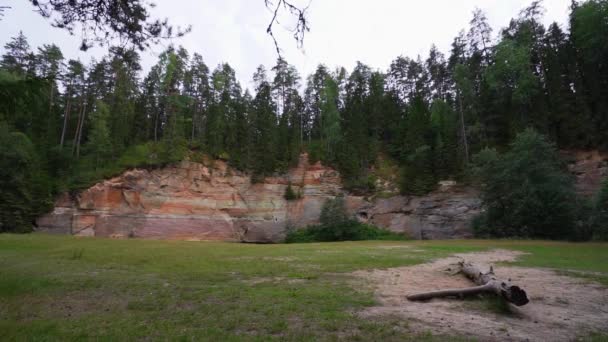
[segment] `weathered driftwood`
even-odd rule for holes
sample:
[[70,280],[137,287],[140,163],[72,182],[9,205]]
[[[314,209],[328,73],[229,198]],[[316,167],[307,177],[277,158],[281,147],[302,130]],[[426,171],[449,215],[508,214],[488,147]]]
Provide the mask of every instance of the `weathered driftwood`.
[[517,306],[523,306],[529,302],[526,292],[518,286],[513,285],[508,281],[497,279],[492,268],[486,273],[482,272],[480,268],[470,263],[465,263],[464,261],[459,263],[460,273],[462,273],[474,282],[478,286],[468,288],[443,290],[432,292],[423,293],[407,296],[408,300],[415,301],[422,301],[434,298],[455,297],[462,297],[475,295],[485,293],[492,293],[501,297]]

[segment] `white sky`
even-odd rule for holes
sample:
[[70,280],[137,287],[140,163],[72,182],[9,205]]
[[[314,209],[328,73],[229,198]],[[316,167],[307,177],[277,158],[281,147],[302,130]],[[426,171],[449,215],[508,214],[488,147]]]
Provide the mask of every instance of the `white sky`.
[[[331,67],[344,66],[350,71],[359,60],[375,69],[386,70],[392,60],[401,55],[414,58],[418,55],[426,56],[433,42],[447,55],[453,39],[461,29],[467,29],[474,9],[478,7],[485,11],[496,36],[520,10],[528,6],[532,0],[294,0],[293,2],[306,5],[310,1],[309,16],[311,31],[306,36],[304,50],[299,50],[289,32],[280,26],[291,27],[292,22],[287,18],[275,30],[285,58],[297,67],[303,78],[314,71],[319,62]],[[168,17],[173,25],[192,25],[192,32],[183,38],[172,42],[176,45],[183,45],[190,53],[199,52],[212,70],[218,63],[228,62],[236,71],[242,86],[252,88],[251,76],[259,64],[265,64],[269,70],[278,58],[272,40],[265,32],[272,13],[264,7],[264,0],[155,0],[157,5],[152,14],[162,17]],[[28,0],[0,0],[0,5],[11,6],[0,23],[0,52],[8,40],[22,30],[33,48],[49,42],[59,45],[66,58],[78,58],[87,63],[92,56],[100,57],[105,53],[105,49],[96,48],[84,53],[79,51],[80,38],[70,36],[64,31],[52,28],[49,23],[36,13]],[[566,22],[570,0],[545,0],[545,24],[557,21],[564,26]],[[155,63],[157,54],[163,50],[164,46],[158,46],[142,54],[142,63],[145,71]]]

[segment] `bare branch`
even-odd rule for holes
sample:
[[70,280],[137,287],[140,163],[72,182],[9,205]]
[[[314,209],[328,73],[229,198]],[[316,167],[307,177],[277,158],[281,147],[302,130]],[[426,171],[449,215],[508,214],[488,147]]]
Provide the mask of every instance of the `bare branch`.
[[4,16],[4,11],[8,9],[12,9],[11,8],[10,6],[0,6],[0,21]]
[[279,23],[278,20],[279,13],[282,9],[288,12],[297,18],[297,24],[292,30],[295,41],[296,40],[298,48],[302,48],[304,43],[305,34],[311,30],[308,24],[307,13],[306,13],[310,5],[303,8],[298,7],[287,0],[277,0],[276,3],[272,0],[264,0],[266,7],[272,11],[273,16],[267,28],[267,34],[269,34],[273,40],[278,55],[281,56],[281,50],[273,30],[275,23]]

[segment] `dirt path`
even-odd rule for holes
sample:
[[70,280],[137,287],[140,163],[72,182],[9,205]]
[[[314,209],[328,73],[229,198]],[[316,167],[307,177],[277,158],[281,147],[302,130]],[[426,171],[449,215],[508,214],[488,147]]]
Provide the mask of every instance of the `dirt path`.
[[483,308],[483,302],[474,300],[438,299],[424,303],[410,302],[404,297],[409,294],[442,289],[467,287],[472,285],[463,275],[450,275],[445,270],[462,259],[488,266],[493,263],[514,261],[522,252],[504,250],[495,250],[491,252],[459,254],[427,264],[384,270],[363,271],[355,272],[355,276],[369,282],[374,288],[381,306],[370,308],[359,314],[365,317],[375,317],[388,315],[405,317],[415,330],[467,336],[484,341],[570,341],[591,332],[601,332],[608,333],[608,289],[600,285],[583,280],[559,275],[551,270],[500,266],[494,268],[499,277],[510,278],[525,289],[531,301],[528,305],[518,308],[511,306],[512,314],[499,314]]

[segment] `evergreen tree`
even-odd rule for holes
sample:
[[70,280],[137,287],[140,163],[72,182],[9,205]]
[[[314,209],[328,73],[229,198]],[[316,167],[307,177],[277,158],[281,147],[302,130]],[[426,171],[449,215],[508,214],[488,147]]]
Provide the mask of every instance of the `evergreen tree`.
[[30,72],[33,66],[33,56],[27,39],[21,30],[18,35],[14,37],[4,46],[5,52],[0,62],[0,66],[7,71],[14,73],[19,76],[24,77],[28,75],[31,75]]
[[108,124],[110,129],[112,142],[116,153],[122,152],[125,148],[133,143],[133,136],[131,128],[134,124],[136,108],[135,108],[139,90],[139,81],[137,77],[138,73],[141,69],[139,62],[139,55],[133,50],[128,50],[118,47],[114,47],[110,49],[109,67],[112,76],[111,88],[106,100],[109,107],[110,115],[108,119]]
[[35,151],[35,147],[25,134],[11,131],[5,123],[0,122],[0,232],[24,233],[32,231],[35,218],[49,208],[51,198],[49,189],[44,187],[45,177],[40,171],[38,158]]
[[257,93],[252,103],[251,133],[253,146],[252,157],[252,171],[254,172],[255,178],[269,175],[275,171],[277,166],[276,149],[277,138],[276,134],[277,130],[277,117],[274,111],[276,107],[272,97],[272,91],[271,86],[267,79],[266,72],[263,66],[259,66],[253,78],[256,85]]
[[478,234],[484,236],[509,237],[513,236],[552,239],[563,238],[571,235],[574,224],[574,203],[575,193],[571,179],[564,169],[555,146],[546,140],[546,138],[533,130],[529,129],[517,135],[509,151],[501,156],[489,149],[476,157],[482,188],[483,204],[486,210],[480,225],[476,228]]
[[[349,188],[366,190],[374,186],[368,183],[368,174],[371,164],[375,159],[375,151],[371,150],[374,146],[371,142],[368,124],[368,118],[371,114],[366,102],[367,99],[370,94],[370,83],[372,75],[371,68],[359,62],[348,79],[346,103],[341,120],[343,136],[341,148],[343,150],[339,157],[338,164]],[[348,154],[343,152],[348,150]]]
[[320,111],[321,133],[321,140],[323,144],[324,158],[329,162],[335,161],[338,144],[342,135],[341,130],[341,120],[337,105],[338,101],[339,91],[335,80],[328,75],[325,80],[325,84],[321,91]]
[[185,76],[184,85],[186,95],[190,97],[190,120],[191,128],[190,143],[193,144],[196,141],[204,144],[204,139],[203,135],[205,126],[206,114],[209,108],[211,99],[211,92],[209,80],[209,69],[203,60],[201,55],[195,53],[192,58],[189,69]]
[[74,118],[72,114],[74,112],[78,113],[78,125],[76,125],[77,131],[80,126],[81,113],[79,108],[83,106],[84,97],[85,69],[84,65],[80,61],[74,60],[70,60],[68,63],[68,69],[65,75],[64,82],[65,89],[63,121],[60,144],[62,148],[68,136],[68,132]]
[[319,65],[314,74],[310,75],[307,80],[307,85],[305,91],[305,120],[304,118],[305,125],[305,129],[309,142],[314,139],[321,139],[322,133],[321,105],[322,103],[322,93],[324,90],[329,73],[328,69],[323,65]]
[[112,147],[112,143],[107,121],[109,116],[109,108],[103,101],[97,101],[95,105],[95,109],[90,118],[91,124],[90,123],[91,128],[88,140],[85,148],[88,157],[90,157],[93,163],[95,169],[99,169],[113,155]]
[[406,194],[423,195],[435,189],[437,184],[437,175],[433,165],[434,159],[432,147],[434,140],[429,113],[427,105],[422,97],[418,95],[413,101],[407,112],[402,133],[403,141],[400,161],[401,159],[404,171],[402,177],[401,187],[402,193]]
[[433,139],[432,143],[434,160],[433,164],[436,175],[442,179],[446,179],[455,176],[461,164],[458,159],[458,127],[456,115],[448,103],[441,100],[435,100],[431,107],[430,119],[433,135]]
[[608,66],[606,62],[608,58],[608,3],[604,0],[589,0],[581,4],[573,6],[570,19],[572,44],[576,53],[576,64],[579,69],[580,82],[576,82],[577,95],[583,97],[583,101],[587,103],[590,110],[589,114],[595,130],[593,134],[593,144],[608,148]]

